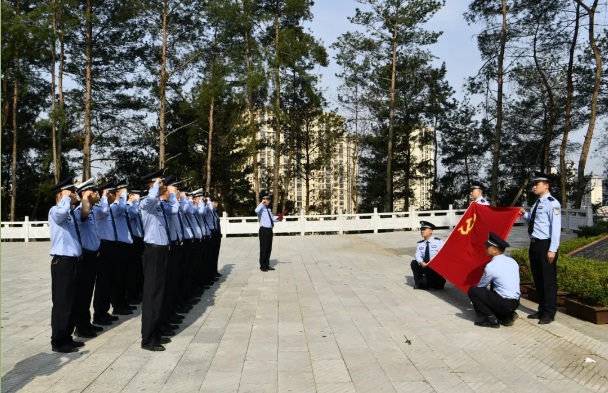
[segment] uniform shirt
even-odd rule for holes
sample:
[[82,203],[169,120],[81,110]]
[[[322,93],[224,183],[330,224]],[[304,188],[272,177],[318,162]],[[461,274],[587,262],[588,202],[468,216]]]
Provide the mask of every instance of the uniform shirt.
[[198,203],[198,209],[199,219],[200,219],[203,230],[203,237],[207,237],[211,235],[211,230],[209,226],[209,224],[206,218],[206,213],[207,207],[205,203],[201,198]]
[[128,218],[127,215],[127,206],[126,202],[127,196],[127,192],[123,191],[118,199],[114,201],[110,207],[113,215],[116,228],[117,240],[124,243],[133,244],[133,239],[129,227],[130,223],[127,223]]
[[520,299],[520,285],[519,266],[515,260],[502,254],[494,257],[486,266],[482,277],[478,285],[480,287],[484,288],[493,282],[493,290],[503,298],[514,299]]
[[207,205],[204,212],[204,216],[207,223],[211,231],[215,231],[217,228],[216,229],[216,224],[214,210],[212,202],[208,199],[207,204]]
[[75,221],[71,213],[71,198],[65,195],[57,204],[50,209],[48,218],[51,243],[51,248],[50,255],[56,255],[74,257],[78,257],[82,255],[82,249],[79,240]]
[[110,208],[107,202],[107,197],[103,196],[100,200],[98,212],[96,212],[97,231],[100,239],[110,241],[117,241],[115,234],[114,229],[110,213]]
[[[429,246],[430,259],[429,261],[433,259],[439,251],[443,245],[444,241],[437,237],[432,237],[428,240]],[[423,262],[426,249],[427,240],[423,239],[417,243],[416,254],[416,261],[419,263]]]
[[198,209],[194,206],[194,202],[192,200],[188,200],[188,207],[186,213],[186,215],[190,221],[192,230],[193,230],[194,238],[201,239],[203,234],[202,227],[203,225],[202,220],[198,214]]
[[268,228],[272,228],[274,222],[278,222],[278,219],[272,215],[271,209],[262,202],[256,207],[255,211],[257,215],[259,221],[260,227]]
[[480,197],[473,201],[473,203],[477,203],[483,205],[490,205],[490,203],[482,196],[480,196]]
[[186,196],[184,196],[180,199],[179,206],[179,216],[183,225],[184,234],[183,234],[185,239],[192,239],[194,236],[192,225],[196,225],[196,222],[192,223],[193,219],[187,216],[189,204],[188,206],[188,200]]
[[[177,204],[175,193],[170,193],[169,202],[162,205],[158,198],[159,190],[159,185],[155,183],[148,193],[147,197],[143,198],[140,203],[140,208],[142,215],[142,219],[144,230],[144,242],[157,245],[169,245],[168,231],[168,227],[170,219],[171,209],[171,204]],[[163,215],[163,207],[165,212]]]
[[[551,239],[549,250],[551,252],[557,252],[559,246],[561,233],[561,205],[557,200],[548,193],[539,198],[539,202],[536,209],[533,231],[530,237],[542,240]],[[531,220],[531,212],[525,213],[523,217],[527,223]]]
[[164,206],[167,217],[169,223],[170,235],[171,241],[181,241],[183,238],[182,227],[179,220],[178,216],[179,208],[179,203],[175,194],[173,193],[173,200],[166,201],[161,199],[161,205]]
[[132,235],[135,237],[143,238],[142,228],[143,228],[141,220],[139,205],[139,201],[140,200],[136,199],[132,202],[127,202],[127,215],[130,223]]
[[82,216],[82,203],[73,211],[80,231],[82,248],[91,251],[97,251],[100,246],[100,240],[97,231],[97,226],[95,216],[95,211],[99,208],[96,206],[92,206],[88,216],[83,219]]

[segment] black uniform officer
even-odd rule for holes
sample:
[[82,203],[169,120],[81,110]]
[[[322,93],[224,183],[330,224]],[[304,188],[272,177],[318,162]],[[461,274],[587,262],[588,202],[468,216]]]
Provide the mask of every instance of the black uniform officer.
[[[515,310],[519,307],[520,287],[519,266],[515,260],[504,255],[505,249],[510,245],[494,233],[490,232],[486,244],[486,255],[493,258],[485,267],[484,273],[478,285],[470,287],[468,294],[477,314],[482,319],[474,324],[478,326],[499,328],[500,324],[511,327],[517,317]],[[486,289],[491,284],[492,290]]]
[[527,317],[530,319],[539,319],[539,324],[547,324],[553,322],[557,309],[557,273],[558,251],[561,233],[561,204],[550,193],[550,182],[553,176],[536,171],[532,181],[534,193],[538,198],[530,213],[520,210],[523,217],[529,224],[528,231],[530,238],[529,258],[533,277],[538,296],[539,304],[537,312]]
[[415,289],[426,289],[430,288],[437,289],[443,289],[446,281],[441,275],[433,270],[428,264],[440,250],[444,243],[439,237],[433,237],[433,231],[437,226],[427,221],[420,221],[420,229],[423,239],[417,243],[416,252],[416,259],[411,262],[411,268],[413,273]]

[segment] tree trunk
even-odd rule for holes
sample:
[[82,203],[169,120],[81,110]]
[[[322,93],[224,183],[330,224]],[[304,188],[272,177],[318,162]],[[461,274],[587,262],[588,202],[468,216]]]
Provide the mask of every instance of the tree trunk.
[[281,134],[280,97],[280,81],[279,58],[279,17],[278,12],[275,15],[275,88],[276,95],[275,100],[275,138],[274,143],[275,147],[274,156],[273,185],[273,211],[277,211],[278,206],[280,171],[281,162],[280,161],[280,151],[281,144],[280,140]]
[[159,164],[159,168],[163,168],[165,164],[165,145],[166,133],[165,126],[166,104],[166,87],[168,79],[168,74],[166,68],[167,59],[168,33],[167,29],[168,7],[167,1],[165,0],[163,5],[162,22],[162,38],[160,79],[159,82],[159,158],[158,156]]
[[62,139],[66,128],[65,109],[65,104],[63,90],[63,76],[65,64],[65,26],[63,22],[63,11],[64,13],[63,2],[62,6],[59,20],[60,30],[59,38],[60,44],[58,79],[59,119],[58,126],[56,130],[57,135],[56,136],[58,142],[56,147],[57,149],[56,153],[58,158],[58,166],[56,169],[57,177],[61,179],[62,163]]
[[544,141],[543,154],[541,165],[541,172],[549,171],[550,163],[550,148],[555,122],[555,100],[553,90],[542,68],[537,56],[537,46],[538,24],[537,26],[537,30],[533,40],[533,56],[536,69],[540,76],[547,93],[549,101],[548,104],[548,124],[546,125]]
[[50,118],[51,122],[52,140],[52,159],[54,167],[54,177],[55,183],[59,182],[60,178],[59,159],[58,151],[57,147],[59,143],[57,136],[57,121],[56,98],[56,88],[55,84],[56,78],[56,48],[57,22],[55,5],[55,0],[51,0],[52,23],[53,33],[52,38],[51,61],[51,114]]
[[[390,98],[389,121],[387,154],[386,185],[386,198],[385,211],[390,212],[394,210],[393,201],[393,188],[392,165],[394,130],[395,100],[396,59],[397,55],[397,34],[398,24],[396,19],[393,27],[392,50],[392,60],[391,79]],[[406,178],[409,176],[406,173]]]
[[573,79],[573,66],[579,28],[580,10],[580,4],[577,3],[576,10],[576,18],[572,42],[570,47],[569,58],[567,73],[567,95],[565,121],[563,137],[560,150],[561,203],[562,207],[567,207],[567,193],[566,188],[567,182],[566,173],[567,169],[566,164],[566,154],[568,137],[571,126],[571,117],[573,96],[574,92]]
[[591,104],[591,111],[589,123],[579,161],[578,170],[578,182],[576,199],[575,204],[575,208],[580,209],[586,186],[585,174],[584,173],[590,147],[593,136],[595,124],[597,116],[598,98],[601,85],[602,65],[602,60],[600,51],[596,43],[594,33],[594,18],[596,10],[598,4],[598,0],[594,0],[592,7],[589,7],[581,2],[581,0],[575,0],[588,12],[589,22],[589,39],[596,63],[596,67],[594,89]]
[[437,171],[438,151],[437,128],[438,119],[436,114],[434,121],[433,134],[432,132],[433,138],[433,148],[434,146],[433,155],[433,178],[431,194],[431,209],[437,208],[437,202],[436,204],[437,196],[437,190],[438,176]]
[[92,70],[92,47],[93,43],[92,30],[92,21],[93,17],[92,12],[92,2],[95,0],[87,0],[85,13],[86,23],[86,36],[85,59],[86,63],[85,68],[86,77],[85,88],[85,120],[84,124],[85,132],[83,151],[83,179],[87,179],[91,177],[91,145],[92,137],[91,114],[92,88],[91,84]]
[[255,199],[256,202],[260,200],[259,168],[258,157],[258,129],[256,126],[256,119],[253,104],[252,72],[251,58],[249,44],[249,34],[247,30],[245,30],[244,37],[244,42],[246,58],[247,80],[247,109],[249,117],[249,124],[251,140],[251,152],[253,164],[253,184]]
[[502,0],[502,28],[500,42],[500,47],[498,60],[497,97],[497,117],[495,131],[495,137],[493,149],[492,175],[491,184],[491,205],[496,206],[498,198],[498,188],[499,166],[501,145],[501,141],[503,114],[503,84],[504,62],[504,56],[506,44],[507,24],[506,12],[507,14],[506,0]]
[[[19,81],[20,66],[19,63],[19,52],[17,49],[14,61],[14,73],[13,96],[12,119],[12,129],[13,133],[12,150],[11,179],[11,189],[10,212],[10,221],[15,222],[15,215],[17,192],[17,161],[18,153],[17,149],[18,129],[17,117],[18,109]],[[17,15],[19,12],[19,1],[17,1]]]
[[[349,171],[351,171],[351,181],[350,187],[351,193],[351,199],[353,206],[352,213],[356,214],[358,211],[358,178],[357,174],[358,154],[359,130],[358,126],[359,118],[359,103],[358,88],[359,87],[355,86],[355,134],[353,150],[352,158],[352,162],[349,166]],[[353,166],[352,171],[351,166]]]
[[206,189],[209,193],[211,185],[211,165],[212,157],[213,135],[213,131],[214,109],[214,97],[212,97],[211,100],[209,112],[209,130],[207,155],[206,170]]

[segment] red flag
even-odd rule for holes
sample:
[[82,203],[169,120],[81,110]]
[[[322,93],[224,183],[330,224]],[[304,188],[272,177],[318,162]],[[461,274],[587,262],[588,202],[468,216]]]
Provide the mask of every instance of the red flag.
[[485,266],[491,259],[485,253],[486,247],[484,243],[487,241],[489,232],[493,232],[505,240],[519,215],[520,208],[514,207],[494,207],[472,203],[453,230],[436,256],[430,261],[429,266],[467,294],[470,286],[477,285],[483,273]]

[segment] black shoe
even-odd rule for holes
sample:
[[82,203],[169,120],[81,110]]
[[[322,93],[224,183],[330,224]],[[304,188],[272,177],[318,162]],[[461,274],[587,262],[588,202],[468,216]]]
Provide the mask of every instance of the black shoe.
[[138,309],[137,308],[137,307],[133,305],[128,304],[124,304],[120,306],[122,308],[133,311]]
[[484,320],[477,322],[473,323],[477,326],[484,327],[499,328],[500,326],[501,325],[497,322],[493,322],[487,319],[484,319]]
[[214,282],[218,282],[219,280],[219,278],[214,278],[213,280]]
[[218,272],[216,272],[215,275],[217,277],[222,277],[222,274]]
[[420,289],[420,286],[417,284],[415,284],[413,288],[416,289]]
[[75,341],[73,340],[68,344],[76,348],[82,347],[86,344],[83,342],[79,341]]
[[269,266],[268,268],[267,266],[267,270],[272,271],[277,270],[274,268]]
[[183,319],[178,317],[174,315],[169,318],[169,322],[173,324],[179,324],[183,322]]
[[539,319],[538,324],[549,324],[554,321],[554,318],[552,317],[546,317],[544,316]]
[[142,300],[137,298],[133,298],[135,299],[129,299],[128,302],[129,305],[136,305],[141,304]]
[[175,330],[179,329],[179,326],[174,324],[169,324],[169,323],[162,326],[162,329],[171,330]]
[[95,331],[88,329],[76,329],[74,334],[75,334],[76,337],[85,338],[93,338],[97,337],[97,333]]
[[54,352],[67,353],[71,353],[78,352],[78,349],[75,347],[69,344],[65,344],[65,345],[58,346],[56,345],[52,345],[52,351]]
[[169,329],[161,328],[159,331],[160,335],[163,336],[175,336],[175,331]]
[[269,271],[268,270],[268,268],[264,267],[263,267],[259,269],[262,271],[265,272]]
[[159,340],[160,344],[167,344],[172,342],[172,340],[170,338],[166,337],[161,337]]
[[538,311],[532,314],[527,316],[527,319],[540,319],[541,317],[541,315]]
[[176,307],[176,312],[181,314],[185,314],[188,313],[191,309],[191,307],[185,306],[178,306],[180,307]]
[[133,314],[133,311],[132,311],[121,306],[120,306],[113,308],[112,314],[117,315],[129,315]]
[[97,326],[90,324],[86,327],[90,330],[91,330],[95,332],[100,332],[104,330],[104,328],[100,326]]
[[97,325],[106,326],[111,326],[112,324],[113,323],[109,320],[105,319],[93,319],[93,323]]
[[160,344],[152,343],[154,344],[142,344],[141,347],[142,349],[150,351],[165,351],[165,347]]
[[504,326],[509,327],[513,325],[515,320],[518,318],[518,314],[516,312],[512,312],[511,316],[503,320],[498,320],[499,323]]

